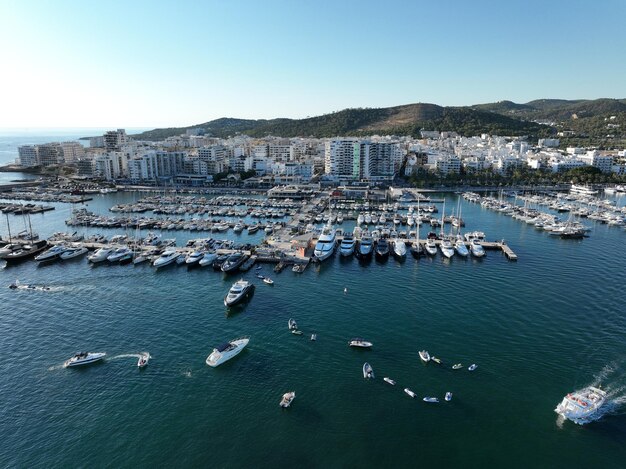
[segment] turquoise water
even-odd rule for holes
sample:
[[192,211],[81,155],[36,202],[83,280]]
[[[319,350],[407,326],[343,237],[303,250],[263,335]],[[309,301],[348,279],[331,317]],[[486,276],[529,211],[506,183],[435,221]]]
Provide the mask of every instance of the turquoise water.
[[[623,467],[626,456],[626,417],[623,404],[626,384],[624,230],[595,224],[588,240],[558,240],[508,217],[462,201],[466,230],[485,230],[489,239],[506,239],[520,258],[510,263],[498,252],[489,252],[484,260],[428,258],[363,264],[337,256],[298,275],[288,270],[276,275],[266,265],[261,272],[276,280],[272,288],[255,279],[255,269],[243,275],[258,286],[250,302],[227,315],[221,299],[236,279],[214,271],[173,266],[157,273],[149,266],[89,266],[85,259],[43,266],[30,262],[0,270],[0,286],[16,280],[52,286],[52,292],[0,291],[3,312],[0,318],[0,418],[3,425],[0,466],[37,467],[190,467],[377,467],[385,464],[403,467]],[[610,392],[613,410],[598,421],[583,427],[558,421],[553,407],[569,392],[598,381]],[[250,345],[236,358],[214,370],[203,363],[214,346],[241,335],[250,335]],[[70,206],[58,203],[57,210],[32,217],[33,228],[43,235],[64,229]],[[62,369],[62,362],[78,350],[107,351],[106,362],[82,369]],[[137,197],[120,193],[96,197],[87,208],[104,213],[110,205]],[[349,349],[347,340],[360,335],[375,343],[371,351]],[[417,355],[422,348],[443,359],[446,366],[422,365]],[[139,370],[133,355],[146,350],[153,356],[147,369]],[[293,390],[298,394],[290,410],[278,407],[282,393]],[[366,360],[373,366],[377,379],[365,381],[360,368]],[[448,368],[456,362],[479,364],[475,373]],[[286,326],[292,316],[306,334],[292,336]],[[440,404],[426,404],[420,399],[428,394],[440,397]],[[182,242],[200,233],[169,233]],[[420,398],[412,400],[401,390],[409,386]],[[455,393],[452,402],[442,402],[446,390]],[[382,381],[384,375],[397,380],[395,388]],[[21,217],[10,217],[11,224],[19,225]],[[317,333],[317,342],[310,342],[309,333]],[[449,207],[456,206],[456,198],[449,196]],[[0,228],[6,236],[5,217]]]

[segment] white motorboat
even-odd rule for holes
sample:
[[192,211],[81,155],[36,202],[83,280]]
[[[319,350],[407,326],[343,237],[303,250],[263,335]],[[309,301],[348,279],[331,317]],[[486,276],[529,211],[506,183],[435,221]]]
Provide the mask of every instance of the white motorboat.
[[189,266],[197,265],[204,258],[205,254],[204,252],[200,251],[194,251],[187,255],[185,259],[185,263]]
[[148,364],[150,358],[150,354],[146,352],[141,354],[138,360],[137,365],[139,368],[143,368],[148,365]]
[[296,396],[294,391],[290,392],[288,392],[284,394],[283,395],[279,405],[284,408],[290,407],[291,403],[292,403]]
[[322,261],[330,257],[334,253],[336,242],[336,232],[330,224],[325,225],[319,238],[316,244],[314,252],[314,256],[320,261]]
[[34,259],[35,261],[42,262],[51,261],[60,257],[60,255],[68,249],[62,245],[56,245],[38,255]]
[[357,250],[357,256],[363,259],[367,259],[371,258],[374,248],[373,240],[371,236],[367,235],[363,235],[360,240]]
[[16,243],[12,243],[6,245],[1,248],[0,249],[0,259],[3,259],[8,255],[15,251],[22,249],[23,245],[21,244]]
[[119,248],[117,249],[108,256],[107,257],[108,261],[113,263],[118,262],[130,256],[132,256],[132,252],[133,251],[128,248],[124,247],[123,248]]
[[295,319],[291,318],[290,318],[288,322],[288,326],[289,330],[293,331],[298,329],[297,323],[296,323]]
[[473,371],[477,369],[477,365],[475,364],[473,364],[468,367],[468,371]]
[[347,234],[342,240],[340,246],[340,255],[346,257],[351,256],[354,252],[356,244],[356,241],[353,235]]
[[452,367],[453,370],[461,369],[464,366],[460,363],[456,363],[458,364],[454,364]]
[[430,238],[429,238],[424,245],[424,248],[427,253],[428,254],[432,256],[437,254],[437,246],[434,239]]
[[406,388],[405,387],[404,392],[412,398],[415,398],[416,396],[416,395],[413,391],[408,388]]
[[374,344],[361,338],[354,338],[349,341],[348,345],[352,347],[363,348],[371,348]]
[[392,379],[388,377],[384,377],[383,380],[388,383],[395,386],[396,382]]
[[457,239],[454,245],[454,247],[456,251],[459,255],[463,257],[467,257],[469,254],[469,252],[465,243],[462,239]]
[[449,401],[448,402],[452,400],[452,393],[450,392],[446,392],[445,397],[445,401]]
[[303,335],[303,332],[299,330],[295,329],[290,332],[294,335]]
[[363,374],[364,378],[368,379],[375,378],[373,369],[369,363],[365,362],[363,366]]
[[228,293],[224,299],[224,305],[228,307],[233,306],[241,302],[245,299],[249,298],[252,294],[255,288],[254,284],[242,279],[241,279],[232,285]]
[[399,260],[402,260],[406,258],[407,250],[405,240],[396,238],[392,242],[392,253],[395,258]]
[[105,261],[112,252],[112,248],[99,248],[92,254],[87,257],[88,261],[92,263],[97,263]]
[[93,363],[101,360],[107,355],[103,352],[81,352],[76,354],[72,357],[64,362],[64,367],[72,367],[85,365]]
[[61,253],[60,256],[59,256],[61,260],[67,260],[75,258],[82,256],[88,252],[88,249],[85,247],[72,247]]
[[246,255],[242,252],[235,252],[228,257],[221,267],[222,272],[229,273],[233,273],[239,270],[239,267],[250,257]]
[[479,258],[485,256],[485,251],[479,239],[477,238],[472,238],[470,244],[470,249],[473,256]]
[[429,396],[423,398],[424,403],[425,402],[434,403],[438,403],[439,401],[439,399],[435,397],[427,397]]
[[271,278],[267,277],[264,277],[263,280],[263,282],[269,285],[273,285],[274,283],[274,282]]
[[204,267],[208,265],[212,265],[215,260],[217,259],[218,255],[214,252],[207,252],[198,263],[201,267]]
[[313,333],[314,334],[311,334],[310,340],[312,341],[316,341],[317,337],[317,334]]
[[555,412],[570,420],[575,423],[582,425],[596,419],[600,416],[599,410],[604,405],[607,396],[606,392],[596,387],[590,386],[586,388],[567,394],[557,406]]
[[421,360],[426,363],[430,361],[431,359],[430,355],[429,355],[428,351],[424,350],[418,352]]
[[235,224],[233,230],[234,233],[240,233],[243,231],[244,227],[243,223],[241,222],[239,222]]
[[249,337],[244,337],[235,339],[223,344],[218,347],[213,349],[213,352],[206,358],[206,364],[212,367],[215,367],[229,360],[239,354],[249,343]]
[[446,258],[450,258],[454,256],[454,248],[450,239],[446,238],[441,241],[441,242],[440,246],[439,246],[442,253]]
[[181,255],[177,251],[173,249],[169,249],[164,252],[153,262],[153,266],[157,268],[161,268],[171,264]]
[[430,357],[431,361],[432,361],[440,365],[442,364],[442,360],[434,355]]

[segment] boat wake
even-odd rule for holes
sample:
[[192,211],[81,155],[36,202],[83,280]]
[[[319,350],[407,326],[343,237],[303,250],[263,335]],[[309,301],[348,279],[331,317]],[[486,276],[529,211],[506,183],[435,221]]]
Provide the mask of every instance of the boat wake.
[[117,355],[110,358],[109,359],[109,360],[113,360],[125,358],[134,358],[138,359],[147,354],[148,358],[152,358],[152,356],[147,352],[141,352],[143,353],[139,353],[123,354]]
[[54,371],[59,370],[65,368],[63,363],[60,363],[62,364],[50,366],[47,370],[50,371]]

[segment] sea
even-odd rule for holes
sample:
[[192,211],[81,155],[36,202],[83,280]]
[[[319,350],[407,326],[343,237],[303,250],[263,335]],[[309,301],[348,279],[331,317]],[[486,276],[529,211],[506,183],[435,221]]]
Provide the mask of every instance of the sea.
[[[0,269],[0,420],[2,428],[0,467],[293,467],[312,468],[343,467],[625,467],[626,455],[626,270],[624,266],[625,229],[590,222],[589,238],[566,241],[450,194],[441,194],[448,208],[460,206],[467,231],[483,230],[489,240],[505,240],[520,258],[509,262],[500,251],[489,251],[484,259],[432,258],[362,262],[337,255],[298,274],[288,269],[276,274],[268,263],[258,272],[275,280],[272,287],[258,280],[255,269],[238,275],[174,265],[158,271],[148,265],[89,265],[85,258],[39,266],[33,261]],[[99,194],[83,205],[53,204],[56,210],[29,217],[32,227],[43,238],[57,231],[76,231],[63,222],[80,206],[105,215],[111,205],[139,200],[141,193]],[[610,398],[601,418],[584,426],[561,420],[553,410],[566,394],[592,384],[604,387]],[[239,356],[214,369],[204,363],[214,347],[240,336],[250,336],[249,345]],[[241,277],[257,285],[252,299],[240,306],[227,310],[222,301],[230,286]],[[161,234],[183,246],[188,239],[209,236],[260,243],[262,236],[172,231]],[[62,363],[78,351],[106,351],[106,361],[80,369],[64,369]],[[24,229],[28,222],[21,216],[1,216],[0,235]],[[7,286],[14,281],[49,287],[46,291],[10,290]],[[349,348],[348,340],[359,336],[374,343],[371,351]],[[296,398],[289,410],[278,407],[283,392],[295,391]],[[420,362],[418,352],[424,349],[442,359],[442,364]],[[148,351],[152,357],[146,369],[136,367],[138,354]],[[79,233],[121,234],[121,230],[85,228]],[[294,317],[303,335],[291,335],[286,324]],[[371,363],[376,378],[363,379],[363,362]],[[439,397],[440,403],[422,402],[424,396]],[[406,387],[417,393],[414,400],[402,391]],[[442,399],[447,391],[454,393],[450,403]],[[398,384],[388,385],[382,377],[391,377]],[[471,373],[466,368],[473,362],[479,367]],[[344,222],[348,231],[355,223]],[[465,366],[453,371],[456,362]]]

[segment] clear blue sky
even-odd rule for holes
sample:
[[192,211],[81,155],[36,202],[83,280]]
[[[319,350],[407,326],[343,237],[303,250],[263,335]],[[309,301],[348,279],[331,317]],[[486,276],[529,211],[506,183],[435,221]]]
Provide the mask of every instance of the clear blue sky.
[[444,105],[465,105],[509,99],[520,103],[539,98],[626,98],[626,35],[624,31],[626,0],[413,1],[269,0],[140,1],[0,0],[0,127],[151,127],[192,125],[221,117],[261,118],[314,116],[350,107],[383,107],[418,102],[429,102]]

